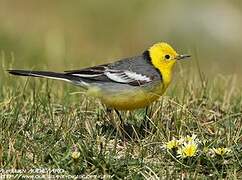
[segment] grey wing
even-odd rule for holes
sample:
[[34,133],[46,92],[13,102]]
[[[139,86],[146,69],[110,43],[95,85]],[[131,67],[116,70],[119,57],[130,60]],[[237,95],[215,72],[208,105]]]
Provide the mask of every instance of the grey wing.
[[112,64],[107,64],[96,66],[89,68],[78,70],[66,71],[66,75],[70,75],[72,76],[79,77],[84,81],[88,83],[110,82],[128,84],[132,86],[140,86],[148,83],[154,80],[156,74],[151,73],[153,74],[148,75],[146,70],[144,66],[146,66],[136,62],[134,61],[138,58],[133,58],[135,59],[125,59]]

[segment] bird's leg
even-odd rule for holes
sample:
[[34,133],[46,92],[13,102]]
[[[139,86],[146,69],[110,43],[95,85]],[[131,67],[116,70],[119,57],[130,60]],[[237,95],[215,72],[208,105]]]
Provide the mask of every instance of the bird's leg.
[[111,123],[113,126],[114,119],[112,111],[112,109],[107,107],[106,110],[106,112],[107,118],[106,118],[109,124]]
[[[109,122],[110,122],[112,127],[117,131],[120,137],[124,136],[123,135],[123,128],[124,130],[123,126],[124,122],[121,115],[117,109],[115,109],[107,108],[106,111],[108,116]],[[119,123],[119,121],[115,121],[115,119],[112,112],[114,111],[112,110],[114,110],[116,114],[117,114],[120,121]]]
[[108,108],[106,108],[106,112],[108,117],[109,117],[109,121],[112,121],[113,117],[112,116],[112,109]]
[[109,122],[113,128],[117,129],[117,123],[115,121],[113,114],[113,109],[109,108],[106,109],[106,110]]
[[150,115],[149,108],[147,105],[145,114],[145,118],[144,121],[145,119],[145,124],[146,130],[149,130],[150,128]]
[[124,136],[123,133],[126,133],[124,129],[124,122],[120,113],[117,109],[114,109],[114,110],[118,116],[120,120],[120,124],[117,124],[116,122],[116,127],[118,132],[121,138],[122,137]]
[[124,122],[121,115],[117,109],[114,109],[120,120],[121,124],[125,123]]
[[148,105],[145,110],[145,114],[144,121],[148,120],[147,119],[148,111]]
[[149,109],[147,106],[145,110],[145,115],[142,121],[140,128],[141,135],[144,136],[148,133],[147,132],[150,128],[150,124],[149,120],[150,122],[149,113]]
[[[120,121],[121,122],[114,121],[113,117],[112,119],[112,123],[114,127],[115,127],[120,137],[124,139],[122,140],[128,140],[125,138],[131,139],[132,135],[133,137],[134,131],[132,125],[126,124],[125,123],[120,113],[117,109],[114,109],[114,110],[118,117]],[[107,109],[110,113],[113,110],[109,109],[109,110]]]
[[112,109],[110,108],[106,108],[106,112],[109,113],[113,112],[112,111]]
[[125,120],[123,120],[121,115],[117,109],[115,109],[115,111],[118,116],[120,120],[120,124],[118,127],[117,125],[117,129],[119,133],[120,137],[122,137],[124,141],[128,140],[125,138],[131,139],[132,133],[133,133],[132,130],[133,132],[132,126],[128,124],[126,125],[124,121]]
[[[115,111],[115,112],[118,116],[121,122],[122,124],[123,122],[122,117],[118,110],[116,109],[113,110]],[[106,111],[108,115],[110,118],[110,119],[114,119],[109,116],[112,115],[112,111],[113,109],[109,108],[107,108]]]

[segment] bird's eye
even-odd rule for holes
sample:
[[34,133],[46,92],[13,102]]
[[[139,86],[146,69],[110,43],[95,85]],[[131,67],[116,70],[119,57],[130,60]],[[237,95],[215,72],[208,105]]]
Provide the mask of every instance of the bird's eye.
[[166,60],[170,59],[170,55],[165,55],[165,59],[168,59]]

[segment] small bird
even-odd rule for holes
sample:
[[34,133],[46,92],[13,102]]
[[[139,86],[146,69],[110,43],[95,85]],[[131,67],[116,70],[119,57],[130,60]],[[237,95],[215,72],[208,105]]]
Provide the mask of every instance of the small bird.
[[108,108],[112,108],[116,110],[132,110],[146,107],[154,101],[161,97],[171,82],[173,68],[177,61],[190,57],[190,55],[179,55],[168,43],[160,42],[153,45],[138,56],[121,59],[112,63],[95,66],[78,70],[65,71],[61,73],[57,72],[43,71],[19,70],[8,70],[8,72],[14,75],[38,77],[54,79],[66,81],[82,87],[86,91],[87,95],[93,96],[99,98],[103,104],[105,104]]

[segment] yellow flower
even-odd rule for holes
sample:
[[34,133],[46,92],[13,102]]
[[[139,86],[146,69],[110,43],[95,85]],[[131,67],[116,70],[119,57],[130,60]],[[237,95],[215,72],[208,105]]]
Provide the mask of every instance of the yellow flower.
[[228,148],[220,147],[218,148],[213,148],[212,151],[216,154],[222,156],[223,156],[229,153],[230,152],[232,151]]
[[75,160],[79,158],[80,156],[80,152],[78,151],[74,151],[73,153],[72,151],[71,157]]
[[164,147],[169,150],[170,150],[174,148],[178,147],[179,144],[178,140],[177,140],[173,138],[172,140],[167,142],[168,143],[165,143]]
[[77,160],[79,158],[81,154],[80,155],[79,149],[77,145],[78,144],[74,144],[72,148],[72,150],[71,157],[75,160]]
[[196,155],[198,149],[198,145],[194,142],[187,142],[189,143],[184,143],[184,145],[179,148],[177,152],[179,155],[179,157],[185,158],[188,157],[192,157]]

